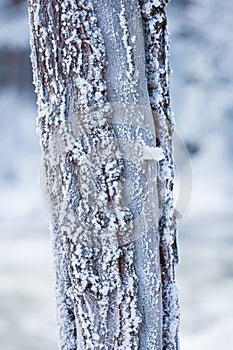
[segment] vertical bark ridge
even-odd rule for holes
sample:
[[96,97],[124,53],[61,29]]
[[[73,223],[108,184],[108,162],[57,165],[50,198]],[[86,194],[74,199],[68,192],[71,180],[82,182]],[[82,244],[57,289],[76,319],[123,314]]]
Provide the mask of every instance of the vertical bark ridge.
[[[106,72],[108,88],[108,97],[115,107],[115,121],[123,123],[122,131],[128,129],[135,134],[130,137],[134,139],[133,144],[129,136],[119,144],[123,147],[123,154],[129,159],[130,164],[134,163],[136,171],[132,183],[137,193],[132,195],[133,199],[132,204],[135,208],[136,216],[134,223],[134,263],[138,280],[138,307],[141,317],[141,321],[139,329],[139,342],[135,348],[139,350],[153,350],[161,349],[161,277],[159,259],[159,248],[157,217],[157,196],[156,179],[157,165],[154,160],[147,160],[140,162],[140,152],[136,154],[137,160],[129,151],[137,147],[137,137],[140,136],[140,142],[146,144],[146,134],[153,138],[151,145],[155,145],[155,129],[147,88],[147,83],[145,73],[145,57],[143,27],[140,5],[138,0],[95,0],[94,4],[98,15],[98,22],[103,34],[107,50],[108,66]],[[141,182],[137,183],[139,177],[136,173],[143,174]],[[143,209],[136,205],[142,201]],[[140,194],[144,197],[143,202]]]
[[175,279],[174,267],[177,262],[176,231],[177,231],[176,222],[174,214],[174,201],[173,197],[174,177],[174,167],[172,137],[174,129],[174,122],[170,108],[169,89],[169,72],[168,51],[169,47],[165,7],[169,0],[162,1],[158,0],[141,0],[142,15],[144,19],[147,81],[151,107],[153,111],[156,129],[157,145],[163,149],[165,155],[165,159],[160,161],[158,172],[158,189],[160,213],[159,229],[160,237],[160,261],[162,273],[162,294],[163,314],[162,337],[162,349],[167,350],[178,349],[179,307]]

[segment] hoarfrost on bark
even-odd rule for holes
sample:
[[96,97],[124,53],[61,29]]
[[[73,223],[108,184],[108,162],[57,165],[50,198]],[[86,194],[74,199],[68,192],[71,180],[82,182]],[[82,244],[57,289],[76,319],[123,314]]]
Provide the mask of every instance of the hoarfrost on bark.
[[84,349],[176,349],[178,315],[174,281],[174,250],[176,226],[173,217],[173,180],[172,135],[173,127],[169,105],[166,17],[164,7],[167,1],[115,1],[29,0],[29,11],[34,82],[38,98],[38,131],[40,135],[43,157],[42,175],[45,196],[51,221],[51,231],[53,239],[56,271],[56,287],[60,348],[65,350]]
[[[169,88],[169,71],[170,71],[168,59],[169,39],[166,27],[167,23],[165,8],[162,6],[156,11],[153,10],[159,2],[147,1],[142,1],[142,14],[144,18],[146,53],[148,89],[150,98],[151,107],[154,113],[154,117],[156,125],[156,135],[158,142],[158,146],[162,148],[164,153],[164,159],[159,163],[158,176],[158,185],[159,205],[161,212],[159,225],[160,241],[160,258],[162,277],[163,324],[162,329],[163,349],[174,349],[178,348],[178,337],[179,315],[178,298],[175,283],[175,278],[174,267],[177,262],[177,231],[176,218],[174,214],[174,200],[173,196],[174,180],[174,163],[172,149],[172,136],[174,129],[174,123],[172,114],[170,109]],[[166,5],[167,1],[159,3]]]

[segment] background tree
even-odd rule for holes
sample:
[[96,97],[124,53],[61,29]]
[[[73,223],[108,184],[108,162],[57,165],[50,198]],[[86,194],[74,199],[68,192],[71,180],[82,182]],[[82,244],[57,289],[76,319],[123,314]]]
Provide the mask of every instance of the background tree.
[[172,140],[173,124],[170,110],[167,51],[168,47],[165,7],[168,1],[119,1],[29,0],[33,73],[38,99],[38,125],[43,155],[43,169],[44,189],[51,219],[51,232],[53,237],[56,268],[56,287],[60,349],[177,349],[178,310],[174,273],[174,265],[177,260],[176,243],[176,226],[174,217]]

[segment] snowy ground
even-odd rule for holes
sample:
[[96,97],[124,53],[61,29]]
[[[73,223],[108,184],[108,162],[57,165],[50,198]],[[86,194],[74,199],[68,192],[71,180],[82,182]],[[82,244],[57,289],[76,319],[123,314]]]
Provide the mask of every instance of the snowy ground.
[[[231,180],[233,153],[232,133],[233,129],[233,78],[231,65],[233,61],[232,20],[233,2],[216,0],[194,0],[192,5],[182,7],[174,0],[169,6],[169,24],[172,35],[171,61],[174,72],[172,79],[172,96],[173,108],[176,113],[177,129],[192,150],[197,152],[192,156],[193,172],[193,195],[189,210],[180,227],[180,247],[181,263],[177,275],[180,292],[182,311],[181,340],[181,349],[188,350],[233,350],[233,231],[233,205],[232,201],[233,187]],[[6,350],[56,350],[55,312],[53,290],[51,254],[48,233],[48,220],[43,210],[40,198],[39,179],[39,167],[40,159],[38,139],[35,133],[35,104],[33,94],[14,88],[5,86],[0,88],[0,271],[0,348]],[[3,0],[0,6],[0,47],[1,53],[8,46],[15,50],[26,48],[28,40],[27,17],[25,6],[7,14],[1,9],[8,0]]]
[[1,239],[0,254],[0,273],[1,277],[0,294],[0,348],[6,350],[56,350],[55,308],[53,296],[52,267],[49,245],[47,237],[39,235],[36,237],[20,237],[21,231],[18,232],[19,237]]

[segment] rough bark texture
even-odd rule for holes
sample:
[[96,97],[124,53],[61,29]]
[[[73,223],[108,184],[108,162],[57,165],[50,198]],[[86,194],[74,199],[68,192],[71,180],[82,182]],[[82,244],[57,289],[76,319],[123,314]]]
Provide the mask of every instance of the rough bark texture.
[[178,308],[174,280],[174,265],[176,258],[176,227],[173,217],[173,192],[172,123],[169,103],[166,18],[165,9],[166,1],[110,0],[91,1],[65,0],[29,0],[29,9],[34,80],[38,97],[38,131],[40,135],[43,156],[42,174],[45,197],[51,220],[51,230],[54,246],[56,277],[56,290],[60,346],[61,350],[88,349],[138,349],[142,350],[163,349],[177,349]]
[[165,7],[169,0],[162,1],[142,1],[142,14],[144,19],[146,50],[147,78],[151,107],[153,111],[156,128],[157,145],[163,148],[165,158],[159,163],[158,178],[158,189],[160,213],[159,227],[160,241],[160,258],[162,278],[163,324],[162,329],[163,349],[173,349],[178,347],[178,339],[179,311],[174,269],[176,263],[178,263],[177,242],[177,230],[176,219],[174,211],[174,200],[173,196],[174,178],[174,171],[172,141],[172,136],[174,128],[174,122],[170,108],[169,87],[169,73],[168,50],[169,48]]

